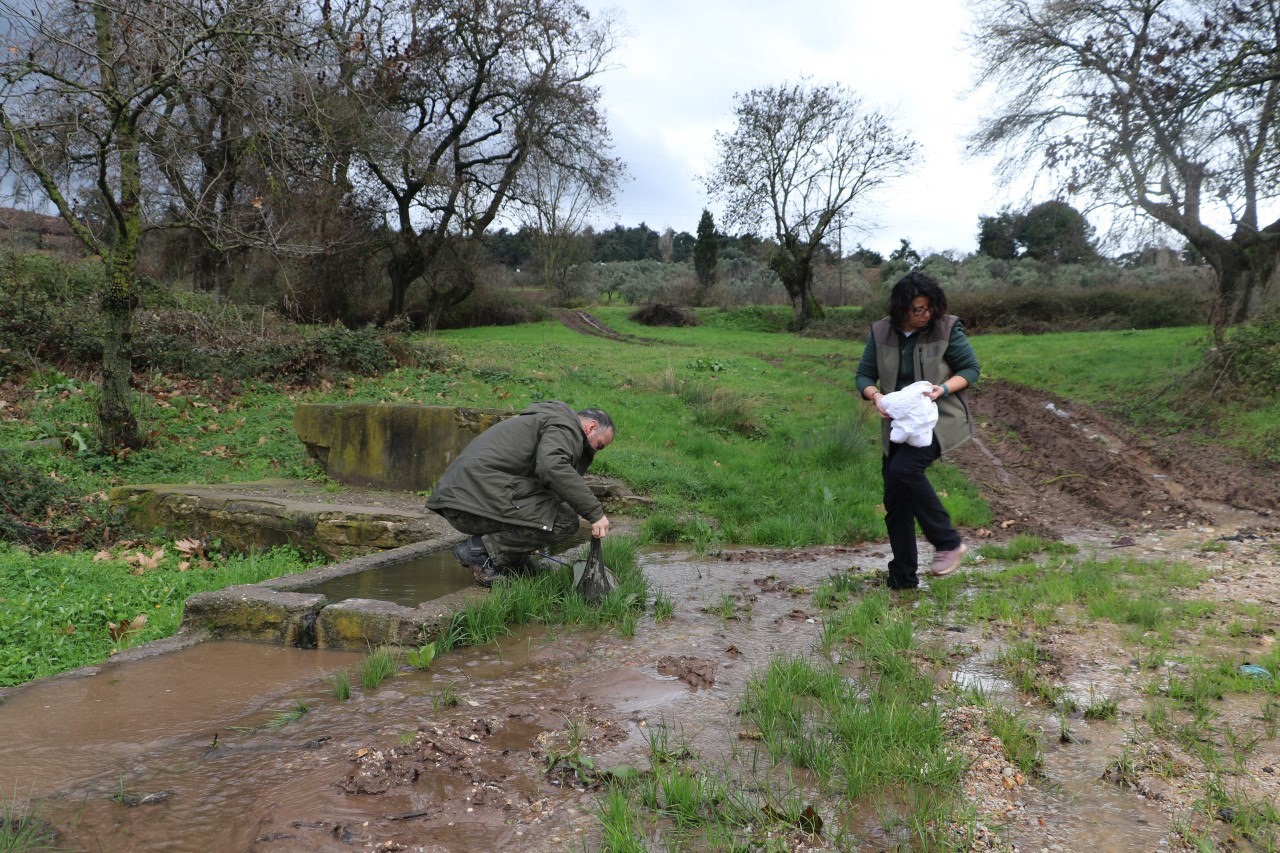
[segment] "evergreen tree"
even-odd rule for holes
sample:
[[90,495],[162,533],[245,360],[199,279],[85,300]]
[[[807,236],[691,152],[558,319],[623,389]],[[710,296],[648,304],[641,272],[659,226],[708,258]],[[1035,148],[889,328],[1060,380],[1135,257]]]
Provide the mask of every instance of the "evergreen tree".
[[1016,235],[1018,242],[1024,246],[1024,256],[1054,263],[1080,263],[1096,260],[1096,253],[1093,243],[1093,229],[1081,213],[1069,204],[1061,201],[1051,200],[1032,206],[1022,217]]
[[715,281],[718,261],[718,244],[712,216],[708,210],[704,209],[697,227],[697,234],[693,257],[695,271],[699,286],[699,301],[703,301]]
[[1017,235],[1022,226],[1024,215],[1004,208],[995,216],[979,215],[978,253],[995,259],[1011,260],[1017,258],[1019,249],[1017,239]]

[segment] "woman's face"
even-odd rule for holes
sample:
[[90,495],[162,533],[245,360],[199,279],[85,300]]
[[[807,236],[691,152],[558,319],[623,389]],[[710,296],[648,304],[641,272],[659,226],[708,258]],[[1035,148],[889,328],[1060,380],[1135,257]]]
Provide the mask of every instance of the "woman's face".
[[911,307],[903,318],[903,331],[917,331],[926,327],[932,318],[932,306],[928,297],[924,296],[919,296],[912,300]]

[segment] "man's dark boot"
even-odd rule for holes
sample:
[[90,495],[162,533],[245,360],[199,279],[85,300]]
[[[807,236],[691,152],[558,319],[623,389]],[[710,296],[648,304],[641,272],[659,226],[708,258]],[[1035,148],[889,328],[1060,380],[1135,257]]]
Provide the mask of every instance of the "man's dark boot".
[[485,588],[491,588],[494,582],[503,577],[502,573],[494,567],[492,561],[486,558],[482,564],[470,567],[474,578],[477,584]]
[[488,561],[488,555],[483,544],[482,536],[474,535],[453,547],[452,552],[456,559],[463,565],[473,569],[485,565]]

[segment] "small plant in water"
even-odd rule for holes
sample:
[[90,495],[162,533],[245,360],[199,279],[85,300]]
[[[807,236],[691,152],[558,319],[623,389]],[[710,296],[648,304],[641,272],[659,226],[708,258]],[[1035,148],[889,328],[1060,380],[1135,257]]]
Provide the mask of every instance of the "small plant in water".
[[10,800],[0,792],[0,851],[17,851],[52,850],[57,849],[58,833],[55,827],[41,817],[38,805],[29,801]]
[[394,653],[389,648],[383,647],[372,651],[359,663],[358,670],[361,684],[364,689],[372,689],[377,687],[380,683],[393,675],[397,668],[397,664]]
[[340,701],[346,701],[350,699],[351,691],[351,684],[349,675],[343,670],[328,677],[328,681],[335,697]]
[[1121,754],[1108,763],[1104,771],[1103,778],[1122,786],[1136,786],[1139,779],[1137,763],[1127,747],[1122,749]]
[[651,726],[645,734],[649,747],[650,764],[656,768],[664,765],[673,764],[696,757],[689,743],[682,730],[674,745],[672,741],[670,729],[666,724]]
[[598,777],[593,758],[582,753],[583,747],[589,742],[589,732],[586,722],[566,718],[566,724],[563,734],[564,748],[549,747],[547,751],[547,774],[558,772],[562,775],[573,774],[581,784],[590,784],[596,781]]
[[299,699],[295,701],[295,706],[291,709],[277,712],[267,724],[269,727],[280,727],[296,721],[300,719],[311,710],[304,701]]
[[1098,694],[1091,685],[1089,703],[1083,713],[1085,719],[1096,720],[1104,720],[1115,719],[1118,714],[1118,700],[1114,697],[1110,697]]
[[401,746],[407,747],[412,745],[417,735],[417,732],[412,730],[403,732],[399,735],[399,742]]
[[709,605],[703,608],[704,612],[718,615],[725,620],[741,618],[738,612],[738,600],[736,595],[732,593],[724,593],[718,603],[713,605]]
[[1071,730],[1068,716],[1065,714],[1059,714],[1058,718],[1059,724],[1059,742],[1063,744],[1076,743],[1076,738]]
[[417,669],[427,669],[435,659],[436,655],[436,647],[434,643],[429,643],[417,649],[411,649],[405,653],[405,658],[407,663]]
[[460,703],[461,699],[455,683],[452,682],[441,687],[435,694],[432,699],[432,706],[434,710],[439,710],[443,708],[455,707]]
[[672,617],[674,612],[674,602],[664,589],[656,594],[654,601],[654,622],[661,622]]

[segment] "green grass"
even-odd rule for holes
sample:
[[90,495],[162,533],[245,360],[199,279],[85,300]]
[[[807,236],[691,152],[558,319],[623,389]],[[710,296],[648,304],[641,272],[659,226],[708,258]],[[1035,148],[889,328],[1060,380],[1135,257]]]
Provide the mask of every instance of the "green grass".
[[1011,335],[984,335],[971,338],[985,377],[1008,380],[1032,387],[1042,388],[1074,401],[1090,404],[1121,404],[1165,388],[1198,364],[1208,340],[1204,326],[1146,330],[1064,333],[1031,336]]
[[349,674],[344,671],[340,671],[327,677],[329,683],[335,698],[340,701],[346,701],[350,699],[351,693],[351,683]]
[[362,687],[367,690],[374,689],[385,680],[393,676],[398,668],[399,651],[389,647],[381,647],[371,650],[357,665],[357,675]]
[[29,851],[57,850],[58,834],[56,827],[41,816],[41,803],[9,796],[0,790],[0,850],[4,853],[25,853]]
[[[135,644],[171,635],[180,625],[185,599],[199,592],[260,581],[302,571],[316,564],[291,549],[281,548],[257,555],[212,555],[207,567],[185,558],[170,542],[115,549],[103,560],[90,553],[31,553],[0,541],[0,685],[12,685],[86,665],[99,663],[112,653]],[[135,623],[139,616],[145,617],[137,630],[121,632],[122,627]]]
[[299,699],[295,701],[294,707],[277,712],[266,725],[269,727],[281,727],[297,721],[310,712],[311,708],[302,700]]
[[440,710],[446,708],[456,707],[461,701],[461,696],[457,688],[456,683],[450,682],[440,687],[432,697],[432,706],[433,710]]
[[572,569],[567,566],[530,576],[513,577],[495,585],[486,596],[472,600],[456,612],[435,643],[436,655],[460,646],[483,645],[504,636],[512,626],[534,623],[594,628],[615,627],[626,637],[634,634],[638,618],[649,600],[648,582],[637,561],[636,543],[631,537],[614,535],[602,541],[604,562],[618,578],[619,586],[597,605],[588,605],[572,586]]
[[957,784],[963,766],[947,748],[937,709],[933,702],[933,684],[913,662],[914,634],[912,622],[903,612],[891,610],[886,592],[876,590],[824,619],[823,648],[837,653],[846,665],[853,664],[862,674],[857,681],[847,678],[836,664],[803,658],[777,657],[750,681],[743,699],[741,714],[760,729],[761,739],[771,756],[808,770],[850,799],[882,794],[902,788],[928,788],[941,798]]

